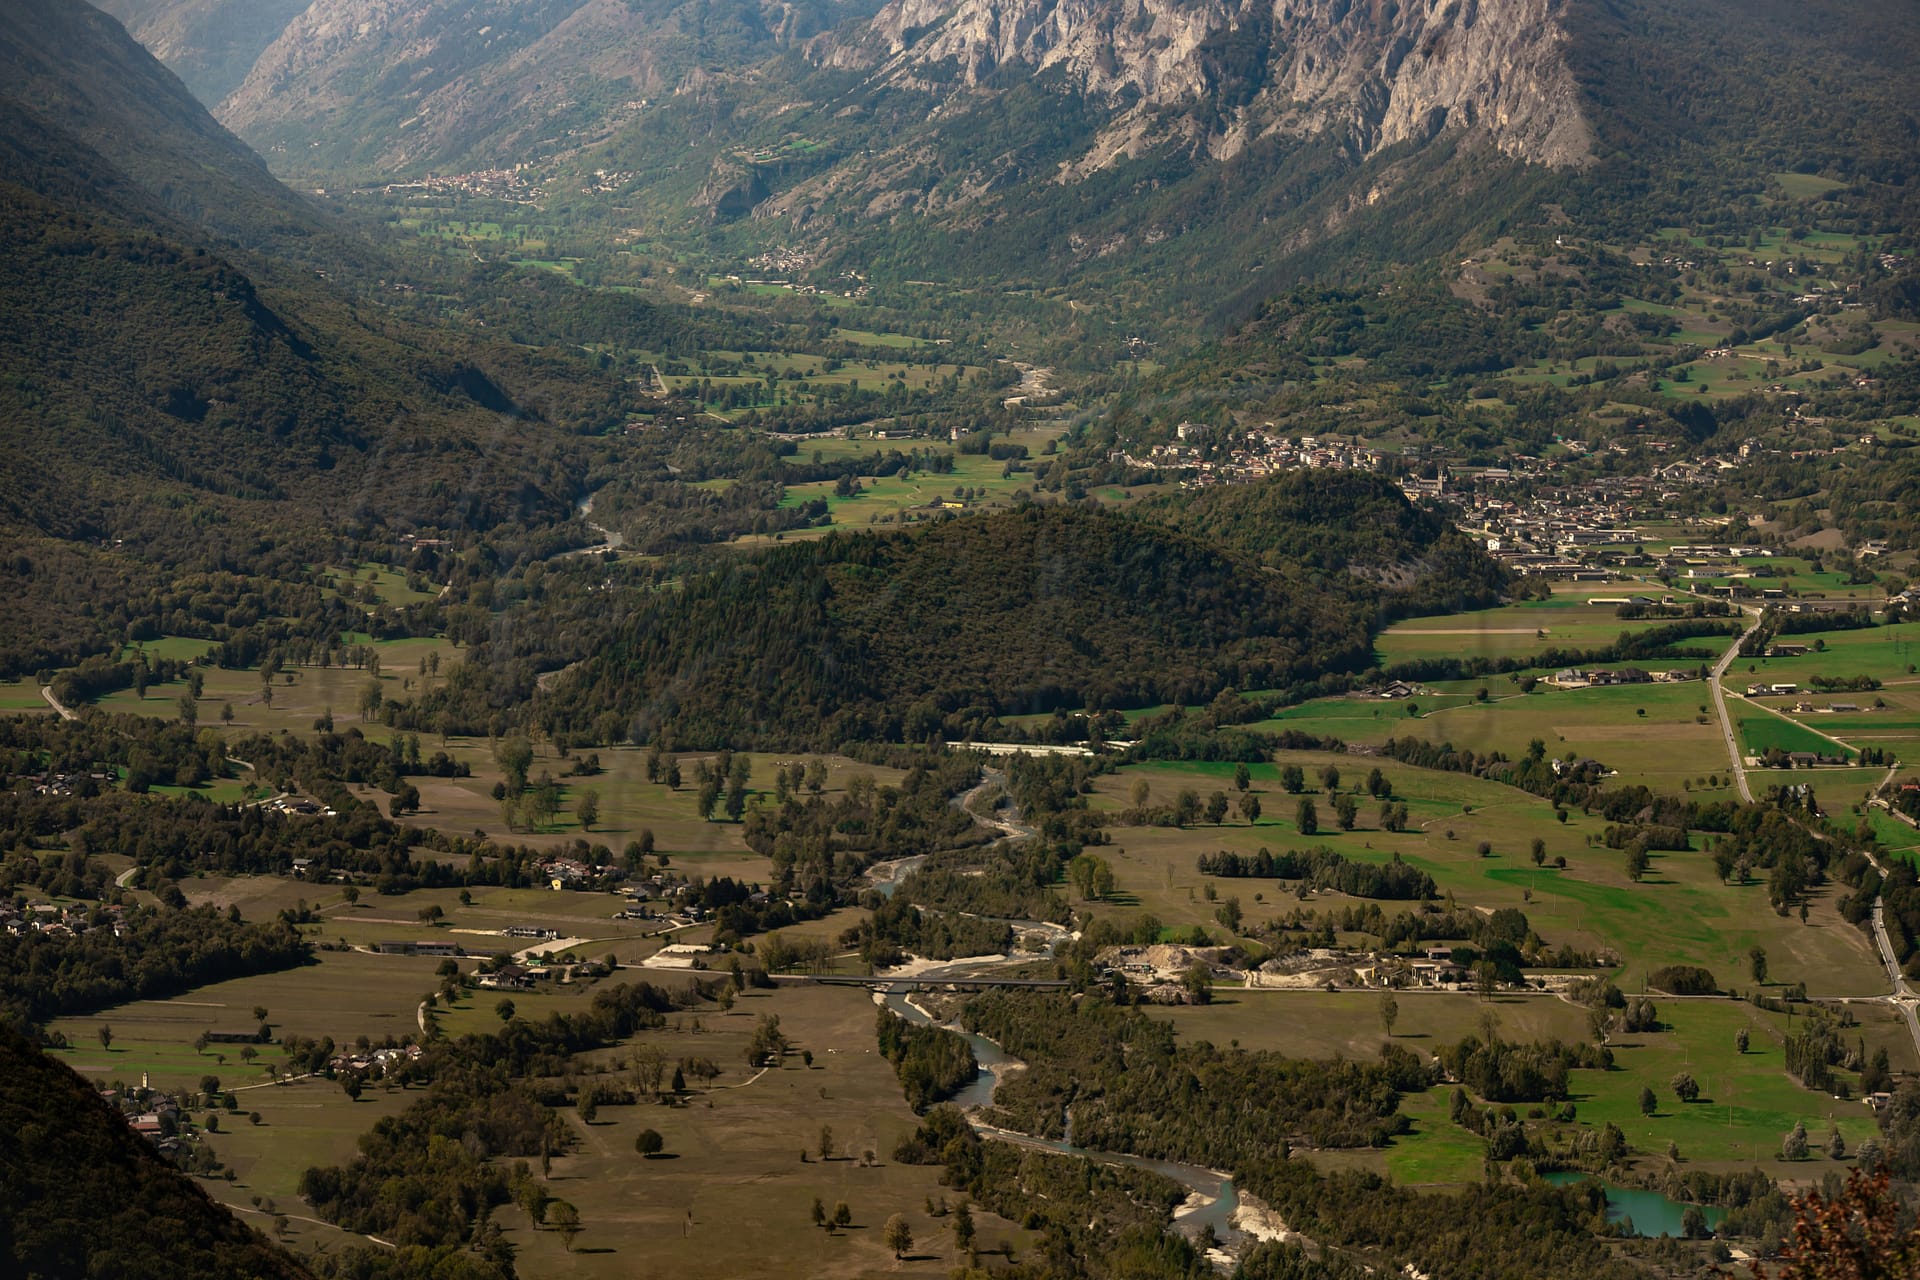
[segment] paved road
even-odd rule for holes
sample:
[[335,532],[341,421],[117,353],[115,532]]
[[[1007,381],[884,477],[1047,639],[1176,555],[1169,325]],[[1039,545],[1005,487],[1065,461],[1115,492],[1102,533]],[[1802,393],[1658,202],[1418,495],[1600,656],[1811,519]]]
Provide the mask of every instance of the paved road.
[[[1874,937],[1893,988],[1892,994],[1881,999],[1899,1009],[1909,1027],[1917,1052],[1920,1052],[1920,998],[1906,980],[1898,964],[1884,921],[1884,894],[1876,896],[1871,915]],[[1867,855],[1875,868],[1884,878],[1888,870],[1868,848]]]
[[60,702],[49,686],[43,686],[41,690],[44,699],[58,714],[63,720],[78,720],[78,714]]
[[1743,801],[1753,803],[1753,797],[1745,770],[1743,749],[1736,733],[1727,705],[1723,686],[1724,676],[1739,656],[1741,647],[1762,625],[1762,615],[1756,613],[1749,627],[1735,639],[1712,670],[1711,677],[1712,694],[1728,752],[1738,793]]

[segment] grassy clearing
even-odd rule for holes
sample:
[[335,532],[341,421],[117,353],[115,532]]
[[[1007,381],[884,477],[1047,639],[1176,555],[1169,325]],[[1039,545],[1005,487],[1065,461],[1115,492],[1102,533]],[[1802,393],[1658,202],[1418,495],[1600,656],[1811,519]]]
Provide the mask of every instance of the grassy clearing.
[[[1687,1164],[1727,1170],[1759,1164],[1777,1178],[1806,1179],[1834,1166],[1822,1156],[1799,1166],[1777,1161],[1780,1140],[1796,1121],[1804,1123],[1818,1147],[1835,1124],[1851,1148],[1876,1131],[1872,1116],[1859,1101],[1845,1102],[1803,1089],[1785,1072],[1783,1047],[1788,1020],[1737,1001],[1660,1001],[1663,1031],[1613,1038],[1614,1070],[1575,1072],[1572,1084],[1579,1122],[1596,1127],[1614,1122],[1640,1155],[1663,1159],[1669,1141],[1677,1143]],[[1310,1057],[1371,1057],[1383,1042],[1376,992],[1221,992],[1212,1006],[1157,1011],[1189,1038]],[[1488,1003],[1466,994],[1401,992],[1393,1042],[1423,1054],[1480,1031],[1480,1018],[1491,1010],[1503,1038],[1521,1041],[1585,1038],[1585,1011],[1555,998],[1509,996]],[[1448,1119],[1450,1089],[1442,1087],[1401,1100],[1414,1129],[1382,1152],[1315,1152],[1310,1157],[1318,1166],[1372,1168],[1410,1185],[1478,1182],[1484,1157],[1483,1141]],[[1911,1041],[1877,1006],[1852,1006],[1864,1019],[1856,1031],[1872,1051],[1884,1045],[1897,1065],[1915,1061]],[[1683,1069],[1702,1084],[1703,1099],[1684,1106],[1672,1095],[1670,1081]],[[1639,1092],[1651,1087],[1660,1101],[1653,1117],[1640,1114]],[[1750,1052],[1735,1054],[1733,1032],[1744,1025],[1750,1033]]]
[[[617,849],[651,831],[658,851],[679,860],[695,856],[702,874],[765,877],[765,861],[745,850],[739,823],[702,819],[692,776],[697,763],[713,760],[710,755],[691,753],[678,756],[684,778],[679,789],[645,779],[646,751],[629,746],[598,749],[602,773],[581,777],[565,776],[571,764],[544,741],[535,744],[530,778],[550,772],[562,787],[562,809],[555,822],[535,832],[513,832],[514,841],[544,846],[584,839]],[[421,742],[423,754],[440,749],[472,769],[470,778],[414,778],[422,798],[421,822],[452,831],[483,830],[505,836],[500,804],[492,798],[492,787],[503,778],[486,739],[454,738]],[[773,802],[774,776],[781,767],[812,757],[773,753],[752,753],[748,804]],[[901,771],[862,764],[844,757],[823,757],[828,769],[826,791],[841,792],[854,774],[865,774],[881,785],[897,785],[905,775]],[[578,800],[589,788],[599,795],[600,816],[591,831],[581,829],[577,817]]]
[[1710,691],[1700,682],[1605,687],[1515,695],[1512,685],[1489,684],[1503,695],[1483,705],[1469,700],[1397,727],[1398,736],[1415,736],[1481,752],[1500,751],[1517,758],[1536,737],[1545,743],[1550,755],[1574,754],[1597,759],[1618,772],[1614,785],[1641,783],[1669,793],[1704,772],[1726,770],[1725,747],[1711,714]]
[[[955,454],[951,473],[914,472],[904,479],[894,475],[861,478],[859,493],[844,498],[836,493],[834,481],[789,485],[782,504],[797,506],[818,500],[827,502],[834,527],[869,527],[925,518],[947,510],[979,511],[1009,507],[1016,491],[1033,488],[1031,471],[1017,470],[1007,475],[1007,463],[981,454]],[[837,438],[820,440],[813,450],[824,459],[865,456],[895,448],[911,448],[923,442]],[[1024,464],[1028,469],[1041,464],[1041,450],[1060,433],[1055,428],[1016,433],[1015,443],[1025,444],[1034,457]],[[749,545],[767,540],[749,538],[740,540]]]
[[120,656],[123,660],[132,658],[135,654],[144,653],[150,660],[167,659],[186,661],[199,659],[213,647],[213,642],[202,638],[169,635],[147,641],[130,643],[124,647]]
[[893,348],[915,348],[930,345],[929,340],[902,334],[872,331],[842,327],[832,330],[832,337],[858,345]]
[[1736,665],[1750,668],[1755,677],[1808,684],[1814,675],[1838,678],[1869,676],[1889,682],[1916,674],[1908,668],[1920,664],[1920,622],[1906,622],[1894,625],[1782,637],[1780,642],[1824,646],[1824,650],[1797,656],[1762,658]]
[[[362,692],[373,678],[364,668],[302,667],[285,670],[274,679],[271,706],[266,702],[258,670],[196,667],[204,682],[198,709],[201,724],[222,728],[222,705],[233,707],[232,731],[311,732],[315,721],[331,710],[339,727],[358,724],[357,710]],[[411,698],[426,684],[443,681],[465,652],[442,640],[423,638],[373,643],[382,658],[379,682],[383,692]],[[188,690],[185,680],[150,686],[142,698],[129,688],[97,700],[96,705],[113,712],[168,717],[179,715],[179,698]],[[430,654],[438,654],[438,676],[421,675],[419,665]],[[376,722],[362,730],[383,738],[389,732]]]
[[[1154,1014],[1174,1024],[1184,1038],[1252,1050],[1269,1050],[1300,1058],[1369,1057],[1377,1054],[1385,1038],[1377,992],[1217,988],[1212,1005],[1174,1007]],[[1423,1054],[1478,1032],[1480,1013],[1489,1006],[1470,994],[1400,992],[1393,1041]],[[1571,1039],[1586,1035],[1585,1011],[1563,1001],[1544,998],[1510,998],[1491,1004],[1501,1018],[1502,1034],[1517,1040]]]
[[52,709],[37,682],[29,681],[0,682],[0,712],[8,713],[31,712],[42,712],[51,713]]
[[[273,1045],[259,1045],[259,1061],[249,1069],[239,1060],[240,1045],[209,1046],[205,1053],[195,1053],[192,1043],[202,1030],[245,1032],[256,1027],[250,1011],[257,1006],[267,1007],[276,1040],[290,1033],[347,1043],[364,1034],[375,1040],[419,1034],[415,1008],[433,984],[437,960],[323,951],[316,964],[289,971],[210,984],[173,1000],[134,1002],[85,1017],[58,1019],[50,1027],[66,1035],[72,1046],[56,1055],[91,1080],[134,1080],[149,1072],[155,1087],[179,1086],[195,1090],[202,1075],[215,1073],[228,1086],[265,1081],[264,1065],[280,1061]],[[95,1032],[104,1023],[115,1033],[110,1051],[102,1050]]]
[[[1803,1123],[1816,1143],[1836,1124],[1851,1148],[1878,1131],[1870,1112],[1859,1100],[1845,1102],[1803,1089],[1785,1072],[1783,1043],[1787,1019],[1732,1002],[1669,1002],[1661,1006],[1662,1021],[1670,1028],[1659,1033],[1614,1037],[1615,1071],[1574,1073],[1573,1094],[1582,1121],[1596,1125],[1612,1123],[1623,1129],[1631,1146],[1643,1152],[1664,1152],[1668,1141],[1677,1142],[1685,1159],[1714,1166],[1776,1165],[1781,1141],[1796,1122]],[[1703,1089],[1700,1101],[1680,1104],[1668,1084],[1681,1070],[1693,1074]],[[1640,1114],[1638,1098],[1641,1087],[1652,1087],[1660,1103],[1652,1118]],[[1747,1025],[1752,1044],[1747,1055],[1733,1053],[1734,1030]],[[1802,1165],[1769,1169],[1782,1178],[1818,1176]],[[1833,1167],[1822,1157],[1819,1166]]]
[[[333,569],[335,591],[351,596],[371,608],[377,603],[397,607],[431,601],[438,596],[438,587],[419,591],[408,585],[406,571],[366,561],[352,566]],[[370,587],[374,599],[370,601],[364,597]]]

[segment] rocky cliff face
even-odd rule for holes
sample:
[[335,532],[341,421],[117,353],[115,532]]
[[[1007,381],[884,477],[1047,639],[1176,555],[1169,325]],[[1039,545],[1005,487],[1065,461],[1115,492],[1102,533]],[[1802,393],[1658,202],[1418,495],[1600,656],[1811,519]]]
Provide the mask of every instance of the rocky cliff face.
[[977,90],[1007,67],[1059,70],[1073,86],[1114,106],[1115,120],[1083,164],[1095,166],[1187,130],[1217,156],[1230,156],[1269,132],[1298,135],[1337,129],[1358,154],[1367,154],[1456,125],[1480,131],[1509,156],[1552,166],[1582,166],[1590,157],[1592,138],[1566,58],[1563,0],[1152,0],[893,0],[863,29],[820,37],[808,52],[821,65],[863,70],[890,84]]

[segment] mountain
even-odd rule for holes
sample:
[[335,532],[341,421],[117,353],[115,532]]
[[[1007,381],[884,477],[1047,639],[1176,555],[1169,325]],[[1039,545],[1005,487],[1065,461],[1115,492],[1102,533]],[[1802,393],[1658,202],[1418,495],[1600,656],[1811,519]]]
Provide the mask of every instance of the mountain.
[[0,618],[0,671],[33,670],[123,642],[134,617],[169,611],[151,593],[189,569],[269,576],[327,560],[348,530],[469,529],[565,515],[581,467],[566,432],[553,430],[548,410],[577,426],[617,423],[614,397],[576,367],[544,368],[538,356],[410,325],[377,302],[379,253],[282,185],[113,20],[77,0],[20,0],[0,10],[0,309],[16,321],[0,328],[0,436],[10,463],[0,474],[0,590],[19,605]]
[[0,1122],[10,1141],[0,1147],[0,1183],[8,1191],[0,1200],[0,1271],[26,1277],[139,1276],[149,1280],[312,1280],[308,1269],[244,1224],[163,1159],[73,1071],[32,1046],[11,1029],[0,1026]]
[[331,239],[327,252],[342,254],[347,239],[312,205],[284,187],[247,146],[215,122],[172,73],[100,11],[77,0],[21,0],[0,10],[0,65],[7,73],[0,100],[21,129],[58,138],[57,145],[16,136],[15,156],[29,146],[45,154],[48,145],[87,151],[87,179],[63,193],[63,198],[82,196],[86,184],[117,183],[121,215],[139,204],[147,215],[163,212],[200,233],[258,247],[284,249],[302,240]]
[[823,65],[857,69],[878,83],[962,94],[991,90],[1011,67],[1031,76],[1058,70],[1061,85],[1105,104],[1109,117],[1076,169],[1084,172],[1169,142],[1201,147],[1212,159],[1231,160],[1259,137],[1335,132],[1359,156],[1427,138],[1453,125],[1483,132],[1503,154],[1555,167],[1590,163],[1592,136],[1566,55],[1565,0],[1454,0],[1440,5],[1346,0],[1210,0],[1172,5],[1120,0],[1060,4],[1044,0],[892,0],[867,25],[816,39],[808,56]]
[[601,650],[560,679],[540,712],[553,724],[589,724],[611,710],[642,740],[660,739],[682,747],[804,747],[851,740],[923,740],[944,723],[1084,706],[1106,709],[1207,701],[1226,688],[1266,689],[1331,670],[1359,670],[1370,661],[1369,608],[1333,574],[1314,582],[1283,557],[1266,566],[1161,524],[1105,510],[1039,504],[1005,513],[947,520],[921,532],[832,536],[717,567],[657,601],[628,601],[636,613]]
[[[1705,0],[1679,7],[1650,0],[1455,0],[1414,6],[1389,0],[908,0],[706,5],[618,0],[316,0],[278,33],[216,110],[284,174],[330,183],[521,165],[547,216],[590,242],[642,230],[748,260],[775,244],[804,251],[816,283],[852,272],[877,284],[919,280],[1100,297],[1112,323],[1076,318],[1060,345],[1096,352],[1132,333],[1176,338],[1243,320],[1268,297],[1304,280],[1368,281],[1378,271],[1454,260],[1512,227],[1570,215],[1643,232],[1739,201],[1775,171],[1887,180],[1909,167],[1920,18],[1900,0]],[[163,14],[178,25],[226,0],[117,0],[160,47]]]
[[[851,10],[839,0],[646,0],[315,0],[295,14],[257,56],[241,81],[212,98],[223,121],[295,173],[350,173],[367,179],[433,170],[506,167],[596,143],[644,111],[644,100],[673,91],[712,68],[733,73],[755,66],[783,48],[820,32]],[[209,0],[191,0],[184,8],[201,9]]]
[[122,22],[130,33],[182,79],[194,96],[204,103],[217,103],[243,81],[263,52],[309,6],[310,0],[101,0],[97,7]]

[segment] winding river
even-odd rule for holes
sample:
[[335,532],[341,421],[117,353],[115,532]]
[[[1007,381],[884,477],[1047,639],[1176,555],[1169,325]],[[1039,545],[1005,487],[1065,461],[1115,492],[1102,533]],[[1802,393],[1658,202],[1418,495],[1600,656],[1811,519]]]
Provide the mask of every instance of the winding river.
[[[1210,1225],[1220,1245],[1228,1246],[1244,1234],[1231,1223],[1240,1203],[1231,1176],[1198,1166],[1082,1147],[1067,1140],[1046,1139],[993,1126],[981,1118],[981,1109],[990,1105],[1001,1077],[1026,1065],[989,1039],[948,1024],[946,1028],[967,1038],[980,1069],[974,1081],[950,1100],[962,1110],[972,1127],[984,1137],[1050,1152],[1085,1158],[1102,1164],[1130,1166],[1152,1171],[1175,1181],[1187,1188],[1188,1200],[1176,1210],[1174,1229],[1192,1238]],[[926,1011],[910,1001],[904,989],[896,988],[886,991],[883,1003],[899,1016],[923,1025],[935,1025]]]
[[[981,1112],[990,1105],[1001,1078],[1026,1066],[992,1040],[950,1024],[940,1024],[969,1041],[979,1068],[975,1080],[951,1099],[981,1136],[1039,1150],[1088,1159],[1102,1164],[1129,1166],[1155,1172],[1187,1188],[1187,1199],[1175,1212],[1174,1230],[1192,1238],[1210,1226],[1218,1244],[1226,1248],[1245,1234],[1231,1222],[1241,1205],[1231,1176],[1198,1166],[1082,1147],[1071,1143],[1071,1112],[1067,1117],[1068,1140],[1054,1140],[1000,1128],[984,1121]],[[867,872],[874,888],[887,897],[924,861],[924,855],[875,863]],[[887,988],[882,1002],[897,1015],[921,1025],[936,1025],[929,1013],[911,1001],[906,987]],[[1006,805],[1007,812],[976,820],[999,830],[1003,841],[1034,836],[1035,831],[1021,822],[1018,810]],[[989,962],[976,959],[924,970],[915,976],[922,978],[977,976]],[[1037,921],[1005,920],[1014,930],[1050,932],[1049,954],[1071,935],[1057,925]],[[1005,786],[1001,770],[985,769],[980,784],[953,802],[963,809],[990,785]],[[1005,958],[1005,964],[1028,963],[1036,957],[1016,951]],[[1216,1263],[1227,1255],[1215,1254]]]
[[617,530],[611,530],[590,520],[595,504],[595,494],[589,494],[576,504],[577,516],[587,524],[588,528],[601,535],[603,541],[596,545],[573,549],[560,554],[569,556],[614,551],[625,545],[625,535]]

